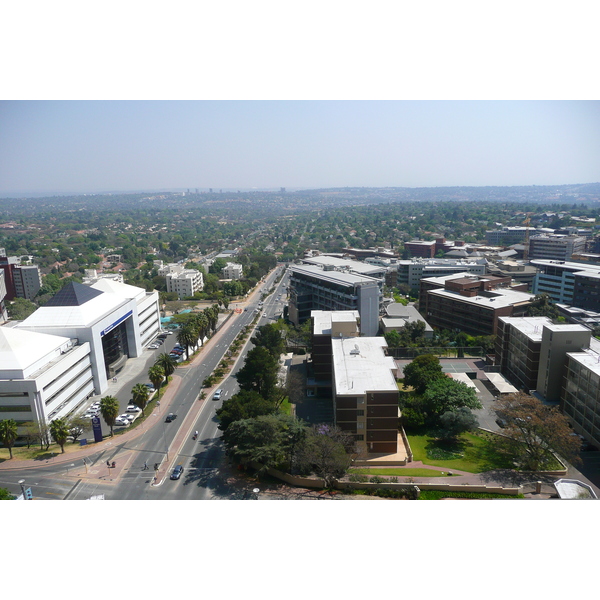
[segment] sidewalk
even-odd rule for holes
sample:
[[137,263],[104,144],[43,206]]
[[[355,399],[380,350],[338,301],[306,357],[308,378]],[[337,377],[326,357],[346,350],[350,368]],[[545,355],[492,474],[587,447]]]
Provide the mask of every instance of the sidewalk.
[[[156,406],[143,423],[112,437],[108,437],[99,443],[92,443],[67,453],[55,453],[50,459],[8,460],[0,463],[0,471],[28,469],[49,466],[59,466],[64,465],[67,469],[65,475],[86,479],[98,479],[104,482],[117,480],[137,453],[132,450],[119,448],[144,434],[148,430],[159,424],[161,415],[166,414],[182,382],[182,377],[178,374],[200,363],[204,353],[201,349],[219,341],[241,313],[232,312],[225,316],[214,335],[200,347],[200,352],[186,365],[178,366],[160,400],[160,406]],[[153,352],[143,356],[128,361],[120,373],[116,382],[109,380],[109,386],[101,396],[117,395],[152,364],[156,358]],[[167,451],[169,455],[176,456],[184,442],[190,437],[193,424],[206,403],[206,399],[194,403],[185,417],[176,436]],[[163,459],[156,474],[156,480],[152,485],[160,485],[169,471],[169,465],[174,459],[167,461]],[[86,466],[82,463],[70,469],[66,466],[101,452],[102,460],[98,460],[96,464]],[[262,286],[253,291],[245,301],[236,303],[243,306],[251,301],[254,296],[262,294]],[[148,477],[154,478],[153,465],[149,464]],[[210,397],[215,386],[205,390],[206,398]],[[115,462],[115,468],[109,468],[105,462]]]

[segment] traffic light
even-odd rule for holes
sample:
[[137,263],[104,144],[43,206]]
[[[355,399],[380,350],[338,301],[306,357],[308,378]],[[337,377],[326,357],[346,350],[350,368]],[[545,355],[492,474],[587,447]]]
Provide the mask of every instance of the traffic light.
[[27,500],[31,500],[33,499],[32,492],[31,488],[27,488],[25,491],[25,499]]

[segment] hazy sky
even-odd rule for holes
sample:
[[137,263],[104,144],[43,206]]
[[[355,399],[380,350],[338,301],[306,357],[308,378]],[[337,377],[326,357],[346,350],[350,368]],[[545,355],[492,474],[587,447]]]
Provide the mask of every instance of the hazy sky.
[[0,193],[61,193],[193,188],[303,188],[349,186],[382,186],[531,185],[600,182],[600,102],[594,101],[4,101],[0,103]]
[[543,185],[600,181],[600,102],[594,101],[5,101],[0,103],[0,193],[54,193],[177,188],[245,188],[365,186]]

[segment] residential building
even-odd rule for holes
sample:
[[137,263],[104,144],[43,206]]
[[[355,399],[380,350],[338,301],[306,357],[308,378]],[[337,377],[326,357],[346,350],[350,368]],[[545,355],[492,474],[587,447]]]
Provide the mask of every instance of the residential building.
[[327,270],[315,265],[290,265],[289,270],[290,275],[289,286],[289,318],[296,325],[302,324],[309,318],[312,310],[326,310],[330,311],[345,310],[358,310],[360,317],[360,327],[362,335],[373,336],[377,334],[379,326],[378,318],[382,299],[383,280],[367,276],[333,270]]
[[202,290],[204,286],[203,277],[202,273],[195,269],[186,269],[183,265],[171,263],[158,269],[158,274],[165,277],[167,292],[175,292],[180,300],[192,296],[197,292]]
[[0,269],[4,272],[5,278],[5,284],[7,292],[6,299],[11,300],[17,297],[31,300],[35,297],[41,287],[42,282],[40,272],[38,266],[34,265],[20,265],[20,258],[12,257],[0,256]]
[[419,298],[421,314],[431,326],[446,329],[463,331],[472,335],[492,335],[496,333],[498,318],[502,316],[523,316],[534,296],[521,290],[526,286],[513,286],[510,279],[491,276],[478,276],[462,273],[442,277],[422,279]]
[[224,279],[240,280],[243,275],[243,268],[241,264],[234,263],[228,262],[226,266],[222,270],[222,274]]
[[528,255],[529,259],[545,259],[569,261],[573,254],[579,254],[586,251],[586,238],[581,236],[546,234],[544,235],[534,235],[529,237],[529,248]]

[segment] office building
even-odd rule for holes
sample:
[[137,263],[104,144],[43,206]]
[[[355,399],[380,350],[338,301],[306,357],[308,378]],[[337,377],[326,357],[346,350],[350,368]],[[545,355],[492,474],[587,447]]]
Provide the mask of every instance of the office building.
[[0,328],[0,410],[2,419],[13,419],[17,422],[19,436],[24,433],[23,425],[29,421],[48,422],[53,419],[66,416],[81,406],[94,392],[94,385],[89,342],[56,335],[50,335],[13,327],[5,326]]
[[160,328],[160,316],[158,302],[158,292],[147,292],[143,289],[107,280],[102,280],[90,286],[70,282],[44,305],[23,321],[16,324],[15,331],[40,333],[78,341],[79,346],[88,343],[93,377],[93,388],[98,395],[107,389],[108,380],[116,375],[123,367],[129,357],[138,357],[143,349],[157,334]]
[[289,319],[296,325],[300,325],[310,318],[311,311],[316,310],[336,311],[343,310],[357,310],[360,316],[360,330],[363,335],[373,336],[377,334],[379,326],[378,320],[382,298],[383,280],[367,276],[333,270],[327,270],[315,265],[290,265],[289,270],[290,275],[289,286]]
[[24,266],[20,264],[20,258],[12,257],[0,256],[0,270],[4,271],[6,289],[7,293],[6,300],[12,300],[17,297],[32,300],[37,294],[42,285],[41,275],[38,266],[34,265],[30,265]]
[[573,254],[577,254],[584,253],[586,249],[586,238],[579,236],[565,235],[547,234],[545,235],[534,235],[529,238],[529,246],[528,255],[529,259],[543,259],[569,261]]
[[399,428],[398,389],[396,381],[397,370],[394,359],[385,355],[386,342],[382,337],[358,337],[358,314],[354,311],[313,311],[313,362],[316,376],[322,381],[331,381],[335,423],[338,427],[354,436],[357,452],[362,459],[379,454],[396,454],[399,446]]
[[502,316],[523,316],[534,296],[521,290],[526,286],[511,286],[511,279],[491,276],[477,276],[463,273],[435,278],[425,278],[421,280],[419,303],[420,312],[431,326],[455,331],[459,330],[472,335],[492,335],[496,333],[498,318]]

